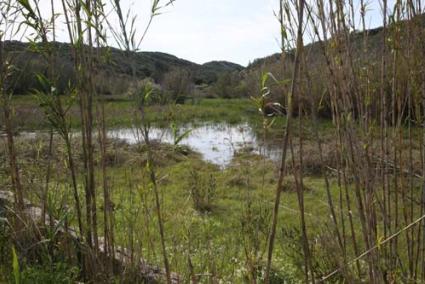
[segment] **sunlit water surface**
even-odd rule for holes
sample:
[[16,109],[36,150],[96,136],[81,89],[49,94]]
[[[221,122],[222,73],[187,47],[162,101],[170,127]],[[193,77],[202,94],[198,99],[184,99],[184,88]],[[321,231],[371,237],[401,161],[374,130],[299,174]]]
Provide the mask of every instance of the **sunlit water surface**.
[[[233,125],[225,123],[206,123],[199,125],[186,125],[179,128],[177,136],[190,130],[189,134],[179,142],[179,144],[188,146],[195,151],[200,152],[205,160],[225,168],[230,163],[236,152],[244,148],[265,156],[274,160],[278,158],[279,154],[278,147],[274,145],[263,146],[250,126],[246,123]],[[109,136],[115,138],[122,139],[131,144],[134,143],[143,142],[142,134],[137,129],[131,128],[123,128],[109,131]],[[151,128],[149,134],[150,140],[156,140],[165,143],[174,143],[173,132],[169,129]]]
[[[240,149],[245,149],[264,156],[275,161],[279,160],[280,154],[279,147],[274,143],[263,144],[251,127],[248,123],[235,124],[221,123],[203,123],[199,124],[188,124],[179,128],[176,137],[188,131],[190,133],[182,139],[178,144],[188,146],[195,151],[200,153],[204,160],[216,164],[223,168],[229,165],[235,155]],[[121,128],[108,131],[108,136],[113,138],[120,139],[132,144],[144,142],[140,131],[136,128]],[[152,127],[149,132],[149,140],[172,144],[175,138],[170,128],[158,128]],[[29,139],[35,139],[41,132],[24,132],[19,135]]]

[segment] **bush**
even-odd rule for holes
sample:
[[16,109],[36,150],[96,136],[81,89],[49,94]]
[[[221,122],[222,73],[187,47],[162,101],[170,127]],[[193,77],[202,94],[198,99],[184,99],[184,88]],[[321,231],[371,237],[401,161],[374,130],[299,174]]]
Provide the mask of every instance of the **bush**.
[[230,98],[243,97],[247,95],[246,90],[247,92],[247,87],[245,83],[239,75],[239,73],[233,72],[226,72],[219,75],[217,82],[213,86],[213,90],[217,96],[225,98]]
[[186,96],[191,95],[193,90],[193,87],[191,75],[189,71],[185,69],[174,69],[169,72],[165,74],[162,80],[161,85],[166,92],[168,96],[167,96],[170,101],[181,103],[184,103]]
[[145,94],[149,91],[151,91],[151,94],[147,97],[147,101],[142,102],[145,105],[163,105],[169,102],[166,93],[162,89],[160,85],[156,84],[155,83],[151,78],[147,78],[134,83],[133,85],[129,90],[129,96],[133,96],[134,98],[139,97],[139,99],[141,94]]

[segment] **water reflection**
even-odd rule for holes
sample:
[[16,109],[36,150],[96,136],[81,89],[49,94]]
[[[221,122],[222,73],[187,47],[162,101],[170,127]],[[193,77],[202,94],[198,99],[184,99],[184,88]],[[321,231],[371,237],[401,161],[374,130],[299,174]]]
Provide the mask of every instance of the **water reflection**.
[[[246,123],[234,125],[223,123],[207,123],[200,125],[193,125],[189,124],[179,128],[179,135],[190,129],[190,134],[179,143],[190,147],[201,154],[205,160],[223,167],[227,166],[231,161],[235,153],[242,148],[248,148],[257,153],[264,155],[276,161],[279,156],[279,151],[277,146],[270,144],[263,146],[257,138],[257,136],[250,125]],[[131,128],[124,128],[109,131],[109,136],[116,138],[123,139],[129,143],[136,143],[143,140],[141,134],[137,129]],[[174,139],[171,129],[152,128],[149,134],[150,140],[157,140],[164,143],[173,143]]]

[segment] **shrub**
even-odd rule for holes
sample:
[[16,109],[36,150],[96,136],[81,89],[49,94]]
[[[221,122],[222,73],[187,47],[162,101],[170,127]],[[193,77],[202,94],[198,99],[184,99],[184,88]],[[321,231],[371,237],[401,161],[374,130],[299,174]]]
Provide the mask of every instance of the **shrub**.
[[247,88],[245,83],[241,79],[239,73],[233,72],[226,72],[219,75],[217,81],[213,86],[213,90],[217,96],[225,98],[230,98],[241,97],[246,96],[246,92]]
[[147,78],[134,83],[133,85],[129,90],[129,96],[137,97],[141,94],[146,94],[149,92],[151,92],[149,96],[146,96],[146,101],[142,101],[144,105],[162,105],[167,103],[168,99],[166,95],[163,91],[160,85],[156,84],[155,83],[151,78]]
[[168,95],[167,98],[171,101],[180,103],[184,103],[185,97],[192,94],[193,87],[191,75],[189,71],[185,69],[174,69],[169,72],[165,74],[162,80],[161,85],[164,89]]

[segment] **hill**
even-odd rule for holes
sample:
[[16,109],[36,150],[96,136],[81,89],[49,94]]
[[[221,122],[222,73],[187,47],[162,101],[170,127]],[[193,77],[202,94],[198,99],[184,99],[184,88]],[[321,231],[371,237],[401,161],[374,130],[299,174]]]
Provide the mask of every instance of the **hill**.
[[[369,86],[368,95],[374,98],[371,104],[379,104],[382,68],[381,62],[384,45],[384,31],[382,27],[362,31],[353,31],[348,36],[344,34],[339,38],[331,38],[326,41],[310,43],[304,46],[305,67],[301,71],[301,80],[305,83],[302,94],[298,97],[299,101],[295,103],[295,110],[298,111],[299,102],[303,102],[304,107],[309,107],[312,100],[320,106],[319,114],[326,117],[330,117],[331,113],[329,90],[330,75],[325,56],[333,63],[334,72],[346,72],[341,74],[350,80],[350,88],[355,84]],[[420,15],[409,21],[404,20],[396,23],[390,23],[387,29],[386,50],[386,79],[392,76],[391,70],[397,65],[400,70],[405,70],[396,75],[399,82],[408,82],[407,74],[412,65],[406,58],[411,58],[413,53],[409,45],[412,40],[411,33],[414,28],[425,29],[425,15]],[[248,95],[258,97],[259,84],[261,73],[270,72],[279,80],[290,80],[292,75],[295,50],[288,50],[285,54],[284,65],[280,53],[275,54],[254,60],[244,71],[244,79]],[[283,95],[289,92],[288,86],[276,84],[270,81],[270,86],[271,91],[270,100],[277,100],[284,104],[285,100]],[[387,79],[383,87],[387,95],[391,96],[391,82]],[[394,62],[394,53],[397,49],[397,62]],[[370,108],[378,108],[375,105]]]
[[244,69],[242,66],[231,62],[223,61],[212,61],[203,64],[198,67],[195,77],[195,83],[200,84],[204,83],[205,84],[209,84],[217,82],[218,78],[223,74],[227,73],[238,72]]
[[[382,26],[377,28],[368,30],[364,32],[353,32],[350,34],[350,38],[353,49],[356,56],[360,56],[362,50],[365,37],[365,35],[367,39],[365,48],[368,50],[368,56],[376,56],[377,51],[379,53],[382,48],[382,42],[383,30]],[[281,57],[281,53],[277,53],[261,58],[256,59],[246,67],[247,71],[250,71],[263,68],[275,64],[280,63]],[[308,60],[307,64],[311,64],[314,60],[315,61],[323,59],[323,52],[321,46],[319,42],[315,42],[307,44],[304,47]],[[294,56],[295,50],[291,50],[287,52],[286,56],[290,57],[290,58]]]
[[[158,52],[127,52],[114,48],[100,48],[100,62],[98,62],[96,73],[100,83],[98,87],[100,93],[111,94],[118,94],[123,92],[135,78],[141,80],[149,77],[159,84],[167,72],[183,69],[188,72],[193,83],[200,84],[211,84],[215,82],[222,72],[228,72],[239,71],[244,68],[237,64],[224,61],[216,61],[203,64],[202,65],[191,62],[166,53]],[[8,41],[4,42],[4,51],[11,58],[16,69],[14,81],[12,80],[15,93],[20,94],[24,94],[33,88],[37,88],[37,82],[35,78],[35,73],[41,73],[45,74],[47,71],[47,60],[43,57],[39,51],[44,47],[40,44],[33,44],[16,41]],[[64,89],[68,85],[68,81],[74,79],[72,53],[71,46],[66,43],[53,42],[48,47],[55,51],[56,57],[55,69],[58,76],[58,89]]]

